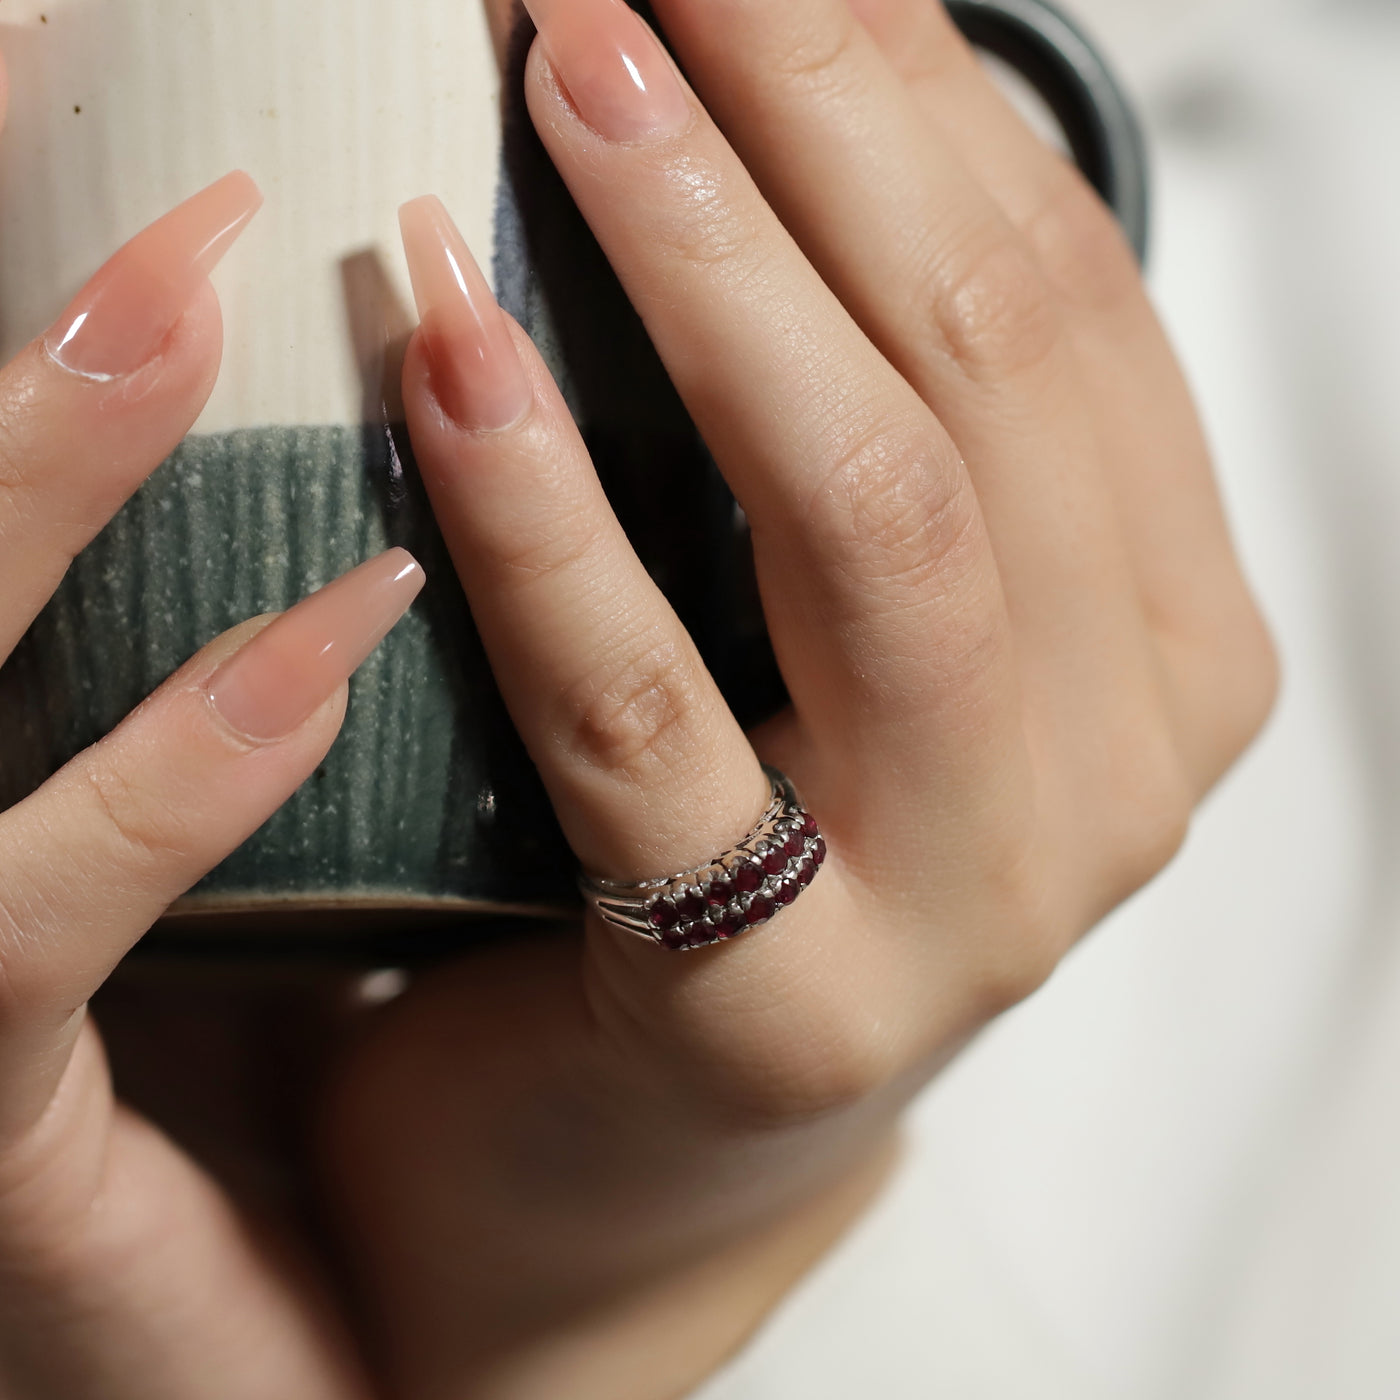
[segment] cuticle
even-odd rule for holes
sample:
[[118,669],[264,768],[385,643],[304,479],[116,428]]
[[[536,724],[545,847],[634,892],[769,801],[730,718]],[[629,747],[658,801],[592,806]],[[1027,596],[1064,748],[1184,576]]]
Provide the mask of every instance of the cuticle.
[[273,744],[281,742],[279,738],[269,740],[250,735],[232,725],[218,709],[210,683],[222,668],[222,663],[198,683],[197,689],[202,692],[203,699],[216,724],[225,734],[234,738],[243,748],[245,752],[252,752],[266,748]]
[[535,413],[536,401],[532,385],[531,397],[521,412],[514,420],[500,426],[489,426],[471,425],[463,423],[448,411],[434,387],[433,397],[437,410],[448,427],[454,432],[478,439],[488,439],[517,430],[525,425]]
[[45,335],[42,339],[42,348],[49,361],[66,374],[89,383],[104,384],[115,382],[119,377],[115,375],[78,369],[67,363],[56,353],[51,343],[52,335]]

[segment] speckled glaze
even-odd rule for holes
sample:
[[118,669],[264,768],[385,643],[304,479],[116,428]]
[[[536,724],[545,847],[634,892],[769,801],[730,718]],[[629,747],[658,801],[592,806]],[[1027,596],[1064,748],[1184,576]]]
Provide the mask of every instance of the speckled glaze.
[[9,804],[106,731],[202,643],[247,616],[283,608],[379,549],[402,543],[422,561],[431,581],[408,615],[355,676],[345,729],[320,769],[260,831],[194,889],[178,910],[251,909],[283,904],[538,909],[572,902],[571,863],[541,786],[498,698],[466,607],[398,431],[303,426],[190,437],[80,558],[0,676],[0,731],[5,735],[0,800]]

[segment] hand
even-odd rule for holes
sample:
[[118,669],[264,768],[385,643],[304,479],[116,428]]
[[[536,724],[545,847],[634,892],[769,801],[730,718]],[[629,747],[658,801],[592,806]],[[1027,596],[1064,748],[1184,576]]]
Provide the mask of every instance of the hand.
[[[100,1037],[84,1008],[116,963],[168,904],[253,832],[315,768],[339,731],[348,675],[417,594],[422,571],[400,550],[362,565],[282,616],[241,625],[203,649],[109,736],[0,818],[0,1392],[9,1400],[217,1400],[228,1397],[365,1400],[365,1374],[309,1253],[290,1229],[235,1206],[210,1176],[149,1122],[114,1101]],[[7,657],[74,557],[193,424],[217,376],[221,339],[220,310],[206,275],[261,203],[252,181],[238,173],[214,184],[138,236],[100,270],[51,330],[0,371],[0,658]]]
[[405,232],[423,323],[406,359],[405,392],[414,446],[506,699],[585,869],[630,880],[702,864],[747,830],[767,798],[760,758],[789,773],[831,841],[827,868],[772,925],[724,944],[676,956],[606,926],[486,951],[418,982],[370,1028],[327,1113],[325,1161],[340,1220],[395,1395],[608,1398],[678,1395],[731,1348],[878,1181],[902,1106],[989,1018],[1039,987],[1074,941],[1171,858],[1195,805],[1262,725],[1276,688],[1274,653],[1235,561],[1194,412],[1123,239],[1081,179],[1030,136],[988,82],[938,6],[915,0],[657,0],[657,12],[699,93],[688,90],[645,29],[614,0],[529,0],[541,30],[525,79],[535,126],[622,281],[750,521],[765,611],[793,707],[754,734],[743,734],[618,528],[559,395],[524,335],[498,313],[444,211],[430,200],[405,209]]

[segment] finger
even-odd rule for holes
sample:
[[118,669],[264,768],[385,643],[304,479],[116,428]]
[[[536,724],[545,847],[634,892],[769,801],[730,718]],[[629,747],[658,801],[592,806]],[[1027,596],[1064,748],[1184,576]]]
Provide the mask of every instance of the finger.
[[[913,98],[919,111],[957,151],[1015,222],[1034,239],[1036,216],[1077,191],[1096,203],[1097,197],[1072,165],[1040,139],[985,70],[943,5],[909,0],[846,0],[846,4],[880,49]],[[1102,286],[1105,269],[1100,269],[1095,283]],[[1115,267],[1122,261],[1115,251]]]
[[1275,691],[1277,668],[1269,640],[1241,574],[1193,401],[1117,222],[1076,170],[1038,138],[984,69],[942,6],[918,0],[847,0],[906,86],[923,116],[978,177],[1026,239],[1056,296],[1068,310],[1067,323],[1092,400],[1101,452],[1113,466],[1106,480],[1126,536],[1139,592],[1173,678],[1177,735],[1199,792],[1212,785],[1261,722]]
[[930,129],[874,44],[853,20],[844,0],[719,0],[659,0],[658,11],[702,95],[713,93],[714,111],[771,204],[844,305],[941,420],[965,458],[984,513],[1022,662],[1031,716],[1044,729],[1046,751],[1060,756],[1075,812],[1103,810],[1082,797],[1107,790],[1122,760],[1116,746],[1104,744],[1105,720],[1117,712],[1150,717],[1165,705],[1161,666],[1145,626],[1130,560],[1100,469],[1092,406],[1084,396],[1068,329],[1028,247],[948,143]]
[[206,277],[262,203],[251,177],[236,171],[195,195],[132,239],[95,274],[49,331],[27,347],[0,372],[0,598],[0,658],[6,656],[56,587],[69,563],[156,465],[174,449],[201,411],[217,375],[221,346],[219,307]]
[[[769,789],[753,753],[675,617],[623,538],[562,399],[525,334],[503,317],[435,200],[406,206],[403,230],[424,325],[407,348],[404,399],[414,450],[502,691],[576,853],[591,874],[645,880],[703,866],[743,838],[767,803]],[[822,1064],[841,1036],[812,1031],[808,1005],[836,1006],[852,987],[876,979],[859,939],[825,938],[829,930],[854,928],[837,858],[772,929],[679,959],[591,917],[587,927],[580,989],[595,1033],[585,1054],[609,1054],[640,1036],[648,1051],[633,1071],[665,1077],[670,1092],[746,1094],[772,1058],[763,1048],[774,1042],[804,1046],[809,1067]],[[857,849],[845,830],[859,825],[859,815],[813,788],[805,791],[837,849]],[[801,766],[788,765],[799,786],[807,782]]]
[[571,846],[587,870],[613,878],[638,879],[699,864],[747,830],[767,803],[767,785],[756,758],[678,619],[633,552],[614,515],[563,400],[528,338],[500,313],[463,240],[440,203],[428,196],[403,207],[400,218],[422,325],[405,358],[404,397],[415,454],[511,715],[540,770]]
[[52,1093],[82,1019],[80,1010],[118,961],[168,904],[246,839],[315,768],[337,733],[345,705],[345,680],[402,614],[422,585],[422,571],[405,551],[390,550],[331,583],[267,625],[244,624],[199,653],[108,737],[73,760],[39,790],[0,818],[0,1143],[32,1126]]
[[870,344],[778,223],[729,147],[683,87],[648,31],[622,5],[533,5],[547,48],[537,42],[529,59],[528,98],[536,127],[613,264],[751,522],[770,627],[801,724],[840,770],[896,760],[928,774],[951,803],[1000,783],[1020,729],[1003,602],[979,510],[960,456],[921,400]]

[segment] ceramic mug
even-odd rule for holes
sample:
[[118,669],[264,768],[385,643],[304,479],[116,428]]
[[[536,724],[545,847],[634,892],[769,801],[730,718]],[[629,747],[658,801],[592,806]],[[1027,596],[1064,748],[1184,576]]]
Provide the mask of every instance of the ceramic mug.
[[[398,400],[397,367],[414,318],[396,230],[397,204],[422,192],[440,193],[492,276],[502,302],[528,329],[556,374],[630,536],[691,632],[741,721],[756,722],[784,702],[753,585],[742,519],[611,271],[531,131],[519,84],[529,21],[516,30],[502,86],[482,14],[470,0],[238,0],[6,0],[0,39],[11,73],[10,115],[0,155],[0,354],[7,358],[38,333],[117,244],[181,199],[235,166],[249,169],[268,196],[263,210],[214,275],[225,314],[225,353],[218,385],[190,436],[82,555],[0,675],[0,806],[15,801],[104,732],[208,638],[252,614],[280,609],[381,548],[404,544],[423,562],[430,581],[408,615],[355,677],[344,731],[321,767],[268,823],[173,907],[146,945],[358,947],[391,930],[395,949],[460,940],[523,917],[554,917],[575,905],[573,865],[534,768],[509,723],[415,472]],[[1083,36],[1040,0],[950,4],[968,34],[1025,72],[1063,124],[1075,155],[1142,244],[1145,185],[1131,114]]]

